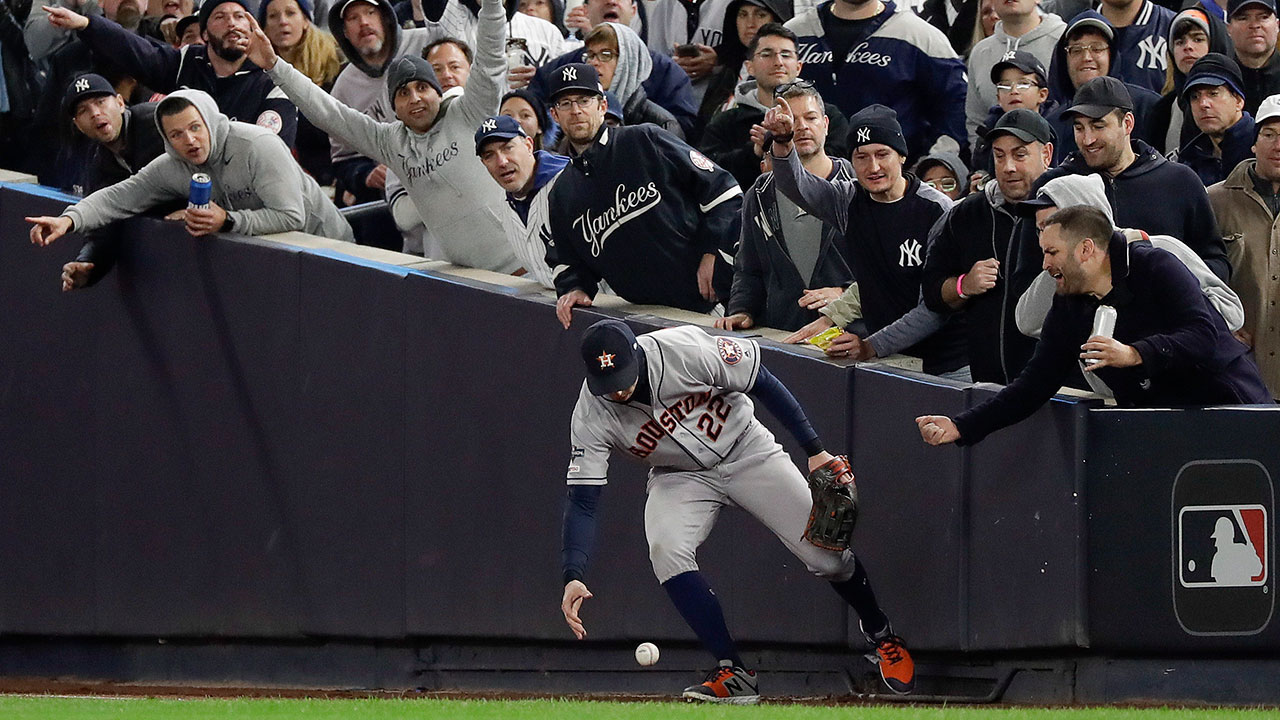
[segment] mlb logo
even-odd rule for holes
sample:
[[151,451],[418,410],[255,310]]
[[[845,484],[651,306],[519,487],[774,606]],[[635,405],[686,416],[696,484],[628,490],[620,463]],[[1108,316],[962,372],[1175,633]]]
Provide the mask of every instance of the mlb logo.
[[1274,560],[1274,487],[1266,468],[1254,460],[1193,461],[1182,468],[1175,479],[1172,496],[1172,604],[1177,621],[1186,633],[1197,636],[1242,636],[1260,634],[1270,623],[1274,609],[1275,580],[1270,570]]
[[1267,530],[1268,524],[1267,509],[1261,505],[1212,505],[1208,506],[1189,506],[1181,509],[1178,521],[1180,582],[1183,587],[1247,587],[1264,585],[1269,575],[1267,560],[1269,555]]

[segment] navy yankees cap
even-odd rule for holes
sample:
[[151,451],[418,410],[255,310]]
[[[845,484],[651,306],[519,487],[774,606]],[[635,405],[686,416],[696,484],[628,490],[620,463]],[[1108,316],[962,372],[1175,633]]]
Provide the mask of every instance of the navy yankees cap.
[[1047,87],[1047,72],[1042,62],[1033,54],[1024,50],[1018,50],[1005,53],[999,62],[993,65],[990,75],[992,83],[1000,83],[1000,77],[1004,70],[1011,68],[1017,69],[1021,72],[1035,75],[1041,87]]
[[604,95],[604,90],[600,83],[598,74],[594,67],[585,63],[573,63],[551,70],[548,82],[549,88],[548,99],[552,104],[560,94],[572,91],[582,92],[599,95]]
[[95,97],[118,94],[116,90],[109,81],[100,75],[92,73],[86,73],[77,77],[67,86],[63,101],[62,107],[64,115],[74,115],[79,104],[83,100]]
[[485,119],[475,133],[475,146],[476,154],[480,155],[484,145],[491,140],[497,140],[506,141],[516,137],[528,137],[517,120],[509,116],[497,115]]
[[589,390],[593,395],[600,396],[628,389],[637,381],[639,370],[639,348],[633,331],[623,322],[611,318],[594,323],[584,333],[581,346],[582,357],[587,370],[586,382]]

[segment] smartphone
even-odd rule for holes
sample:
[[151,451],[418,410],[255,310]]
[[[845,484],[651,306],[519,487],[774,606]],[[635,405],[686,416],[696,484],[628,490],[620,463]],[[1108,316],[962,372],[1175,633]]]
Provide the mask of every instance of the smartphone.
[[696,57],[700,54],[697,45],[692,43],[688,44],[677,45],[675,49],[675,55],[678,57]]

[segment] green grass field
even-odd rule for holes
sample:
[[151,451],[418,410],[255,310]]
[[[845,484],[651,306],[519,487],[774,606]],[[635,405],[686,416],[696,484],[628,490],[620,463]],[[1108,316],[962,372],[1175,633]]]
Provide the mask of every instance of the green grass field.
[[1085,708],[1080,709],[908,706],[858,706],[766,705],[751,707],[729,707],[648,702],[612,702],[547,700],[338,699],[273,699],[73,698],[22,696],[0,696],[0,718],[7,720],[221,720],[285,720],[295,718],[306,720],[547,720],[566,718],[574,720],[711,720],[720,718],[786,720],[975,720],[979,718],[999,720],[1247,720],[1280,717],[1278,710]]

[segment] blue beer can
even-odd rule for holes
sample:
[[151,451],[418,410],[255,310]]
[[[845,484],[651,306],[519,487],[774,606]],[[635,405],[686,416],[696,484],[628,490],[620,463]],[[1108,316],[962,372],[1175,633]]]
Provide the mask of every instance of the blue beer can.
[[212,184],[210,175],[203,173],[197,173],[192,176],[190,188],[189,202],[188,209],[208,209],[210,205]]

